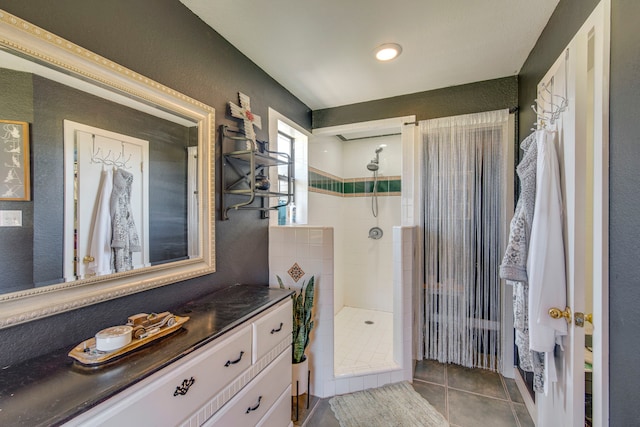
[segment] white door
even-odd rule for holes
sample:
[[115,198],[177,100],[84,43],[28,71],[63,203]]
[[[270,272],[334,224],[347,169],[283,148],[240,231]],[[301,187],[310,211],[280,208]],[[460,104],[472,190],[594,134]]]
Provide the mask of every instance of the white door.
[[[546,395],[540,393],[536,395],[537,426],[585,426],[585,415],[592,420],[594,426],[608,426],[608,309],[608,83],[609,43],[609,0],[603,0],[539,84],[538,106],[550,111],[555,108],[563,97],[568,98],[568,106],[554,125],[558,132],[558,152],[561,170],[564,211],[564,234],[567,275],[567,304],[571,312],[568,335],[563,339],[563,348],[556,347],[556,364],[558,371],[558,380]],[[580,316],[593,313],[592,323],[587,321],[583,328]],[[585,390],[592,391],[592,404],[586,404]],[[585,346],[585,334],[588,342],[592,333],[592,344]]]
[[122,168],[133,175],[131,190],[131,209],[137,234],[140,240],[142,251],[132,253],[134,269],[149,265],[148,222],[148,166],[148,141],[65,120],[65,234],[65,281],[83,279],[92,276],[86,270],[88,264],[82,261],[90,254],[88,249],[97,215],[97,202],[102,171],[108,168]]

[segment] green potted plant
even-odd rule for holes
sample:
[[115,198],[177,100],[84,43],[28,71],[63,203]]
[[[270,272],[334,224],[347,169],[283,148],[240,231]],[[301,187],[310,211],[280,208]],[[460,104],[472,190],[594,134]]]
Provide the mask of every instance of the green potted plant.
[[[296,385],[301,394],[306,393],[308,386],[308,357],[304,354],[309,342],[309,337],[314,325],[312,314],[314,299],[314,276],[312,276],[306,284],[304,282],[299,292],[292,294],[293,310],[292,362],[293,363],[292,394],[295,395],[296,391]],[[285,287],[280,277],[276,275],[280,288],[285,288]]]

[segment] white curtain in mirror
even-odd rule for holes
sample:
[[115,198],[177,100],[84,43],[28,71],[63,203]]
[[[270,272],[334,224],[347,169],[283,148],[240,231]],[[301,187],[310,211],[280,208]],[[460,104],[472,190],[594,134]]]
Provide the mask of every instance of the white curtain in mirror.
[[421,142],[423,146],[423,201],[425,294],[422,309],[424,328],[422,355],[425,359],[434,359],[444,363],[454,363],[464,366],[498,370],[500,362],[501,325],[500,282],[497,271],[501,260],[503,236],[504,170],[504,143],[508,137],[509,110],[490,112],[430,120],[420,122]]
[[191,258],[200,254],[199,248],[198,219],[198,146],[187,147],[188,158],[187,163],[188,172],[187,181],[187,186],[188,202],[187,206],[188,214],[188,256]]

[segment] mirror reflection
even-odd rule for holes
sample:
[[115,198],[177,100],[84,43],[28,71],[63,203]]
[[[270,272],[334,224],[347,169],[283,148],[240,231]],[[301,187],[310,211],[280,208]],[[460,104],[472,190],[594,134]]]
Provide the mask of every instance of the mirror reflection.
[[31,179],[32,201],[0,201],[0,211],[21,211],[22,226],[1,229],[3,244],[12,248],[10,257],[0,257],[0,269],[3,273],[0,293],[21,291],[43,286],[121,272],[193,258],[199,256],[198,233],[197,161],[198,127],[195,121],[75,78],[24,58],[6,50],[0,52],[0,119],[21,121],[29,123]]

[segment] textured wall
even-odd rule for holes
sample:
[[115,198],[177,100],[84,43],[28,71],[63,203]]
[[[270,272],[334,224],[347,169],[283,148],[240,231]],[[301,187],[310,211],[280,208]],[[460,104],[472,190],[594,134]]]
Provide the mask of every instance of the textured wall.
[[[25,283],[33,284],[32,246],[33,236],[33,202],[0,201],[0,210],[22,210],[22,227],[4,227],[0,229],[0,269],[2,276],[0,288],[6,292],[10,292],[22,290]],[[33,82],[30,74],[0,68],[0,119],[33,123]],[[29,132],[33,132],[30,127]],[[11,88],[10,92],[7,88]]]
[[[131,69],[214,107],[217,125],[224,123],[236,124],[237,120],[229,118],[226,110],[228,101],[236,102],[239,90],[252,98],[252,110],[263,117],[263,129],[257,133],[260,139],[268,140],[268,106],[308,129],[312,126],[309,109],[176,0],[62,0],[53,2],[46,0],[0,0],[1,8]],[[91,336],[103,327],[122,323],[130,313],[161,311],[209,292],[227,284],[239,283],[268,284],[268,223],[255,212],[231,212],[230,221],[216,221],[217,273],[164,287],[0,331],[0,340],[3,344],[0,354],[0,367],[41,354],[55,348],[68,347]],[[220,203],[220,184],[216,185],[216,204]],[[220,154],[216,153],[216,170],[220,171]],[[0,252],[5,251],[4,242],[0,242]]]
[[640,382],[633,377],[638,370],[638,356],[640,352],[640,317],[637,310],[640,305],[640,218],[640,174],[638,170],[640,163],[640,78],[640,33],[637,28],[640,15],[640,2],[633,0],[612,0],[611,62],[610,77],[610,217],[609,239],[610,251],[609,293],[610,321],[610,426],[640,425],[640,407],[636,398],[640,395]]
[[518,82],[516,76],[503,78],[434,90],[344,106],[313,111],[313,128],[319,128],[373,120],[416,115],[417,120],[421,120],[516,107],[517,103]]

